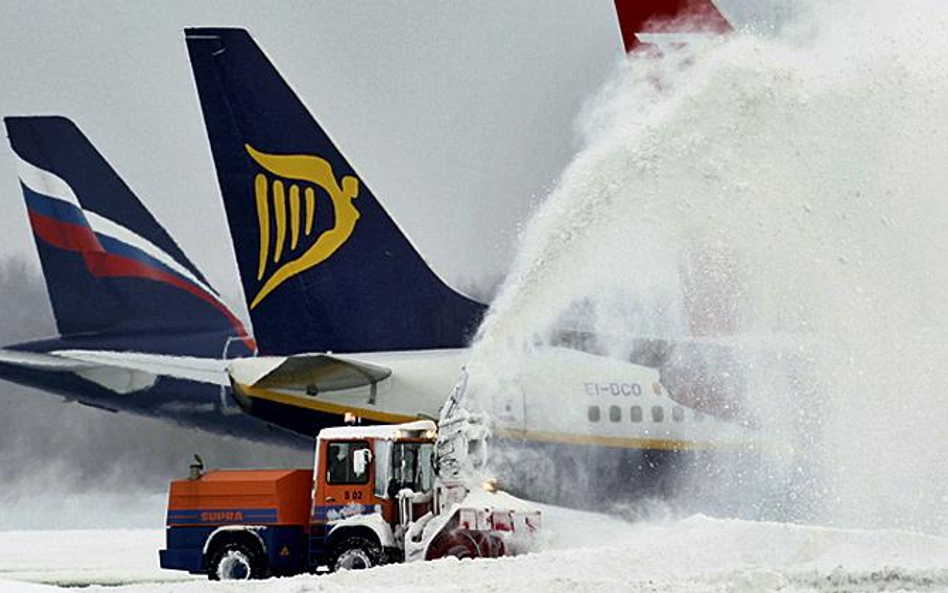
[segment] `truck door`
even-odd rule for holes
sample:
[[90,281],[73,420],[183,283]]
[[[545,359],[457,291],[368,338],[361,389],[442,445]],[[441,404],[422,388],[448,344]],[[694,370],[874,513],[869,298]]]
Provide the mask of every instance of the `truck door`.
[[315,494],[315,508],[314,519],[318,521],[330,521],[358,514],[364,514],[373,510],[374,462],[371,458],[371,444],[364,440],[335,440],[323,442],[324,449],[320,454],[322,468]]

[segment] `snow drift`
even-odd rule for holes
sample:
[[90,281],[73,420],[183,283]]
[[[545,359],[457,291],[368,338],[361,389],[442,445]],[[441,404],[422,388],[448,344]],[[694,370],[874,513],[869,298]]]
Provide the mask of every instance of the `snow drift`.
[[681,521],[631,524],[601,516],[547,508],[549,549],[543,553],[492,560],[460,561],[449,559],[417,564],[384,566],[377,569],[245,583],[210,583],[200,578],[184,581],[159,582],[179,575],[154,570],[154,547],[161,531],[7,532],[0,542],[0,555],[11,560],[0,579],[0,590],[14,592],[63,591],[55,585],[45,586],[2,580],[12,578],[74,586],[98,582],[112,586],[91,586],[87,591],[154,593],[214,591],[253,591],[272,593],[367,591],[405,592],[518,591],[571,592],[617,591],[688,592],[826,591],[847,592],[948,590],[948,539],[891,530],[864,531],[715,519],[698,515]]

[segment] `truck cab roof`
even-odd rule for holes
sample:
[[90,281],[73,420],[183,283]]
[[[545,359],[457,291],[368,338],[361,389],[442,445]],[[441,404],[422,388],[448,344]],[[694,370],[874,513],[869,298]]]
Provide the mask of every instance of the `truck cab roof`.
[[332,439],[347,440],[345,439],[370,439],[397,440],[403,438],[433,438],[437,425],[431,420],[420,420],[412,422],[392,425],[350,426],[324,428],[318,435],[319,440]]

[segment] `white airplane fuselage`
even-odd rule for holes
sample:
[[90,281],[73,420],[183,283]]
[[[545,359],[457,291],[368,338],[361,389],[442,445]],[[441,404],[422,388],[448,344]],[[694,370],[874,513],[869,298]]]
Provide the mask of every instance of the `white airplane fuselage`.
[[[512,378],[470,376],[467,385],[469,404],[491,414],[495,436],[528,441],[618,448],[680,450],[744,447],[760,439],[754,431],[736,423],[724,421],[673,400],[661,384],[657,369],[570,349],[553,347],[534,351],[524,356]],[[235,386],[245,397],[331,414],[348,415],[374,422],[402,422],[424,417],[437,418],[449,394],[461,378],[464,366],[470,359],[471,349],[453,349],[333,355],[337,359],[391,369],[391,376],[375,384],[346,389],[314,392],[300,387],[263,388],[253,385],[286,361],[287,357],[261,357],[231,361],[228,371]]]

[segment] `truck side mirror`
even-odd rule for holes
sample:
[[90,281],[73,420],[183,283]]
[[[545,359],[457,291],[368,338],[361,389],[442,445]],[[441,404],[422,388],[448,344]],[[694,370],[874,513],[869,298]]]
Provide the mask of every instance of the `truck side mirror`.
[[353,470],[356,475],[360,476],[364,474],[369,463],[371,463],[372,457],[372,452],[368,449],[358,449],[353,454]]

